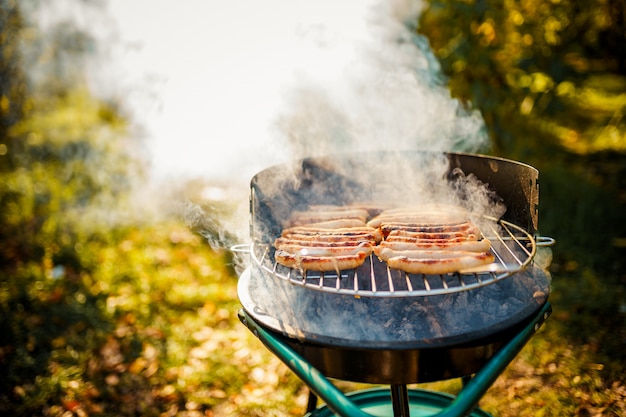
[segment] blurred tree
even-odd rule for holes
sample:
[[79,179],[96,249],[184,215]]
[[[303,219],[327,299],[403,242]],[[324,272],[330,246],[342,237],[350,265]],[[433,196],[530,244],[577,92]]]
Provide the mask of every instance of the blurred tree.
[[579,0],[525,1],[467,0],[462,1],[432,0],[421,19],[420,31],[428,36],[445,73],[451,76],[452,95],[471,102],[481,110],[489,128],[495,153],[527,159],[538,153],[553,153],[562,148],[577,153],[610,149],[626,150],[622,112],[626,99],[623,94],[626,82],[619,74],[623,74],[626,28],[624,24],[625,0],[604,0],[596,3]]
[[[626,77],[620,75],[624,50],[618,46],[623,45],[625,32],[623,14],[626,2],[622,0],[606,0],[591,3],[580,0],[523,1],[467,0],[432,0],[421,18],[420,30],[427,35],[450,80],[451,93],[479,108],[486,122],[495,154],[522,160],[537,166],[545,174],[542,187],[543,225],[559,233],[562,246],[571,254],[598,264],[607,264],[602,248],[613,239],[619,241],[626,233],[623,218],[623,207],[626,203],[625,187],[626,121],[623,114],[626,109]],[[589,189],[585,197],[563,192],[571,188],[564,183],[577,183],[578,190]],[[554,207],[550,206],[550,198],[554,198]],[[611,247],[611,252],[620,250],[616,247]],[[558,207],[561,212],[551,212]]]
[[[142,166],[133,153],[133,144],[125,133],[126,124],[116,103],[97,98],[89,90],[85,70],[91,54],[97,52],[92,36],[69,21],[48,19],[49,27],[42,28],[34,18],[38,8],[51,3],[36,0],[0,0],[0,172],[0,374],[0,413],[11,409],[13,415],[42,414],[42,409],[63,387],[49,360],[57,347],[64,352],[67,341],[84,344],[87,353],[98,348],[108,323],[96,302],[103,294],[94,294],[85,284],[97,264],[87,249],[96,242],[106,242],[120,222],[113,209],[124,205],[136,177],[142,176]],[[90,357],[60,354],[55,363],[63,362],[69,369],[68,379],[79,363]],[[15,391],[19,383],[34,391],[23,401],[24,390]],[[80,0],[79,3],[102,7],[102,2]],[[35,389],[37,380],[48,387]]]
[[[60,243],[68,240],[69,225],[76,224],[79,217],[94,212],[93,207],[108,207],[115,202],[119,203],[131,186],[133,176],[140,176],[141,169],[131,152],[132,145],[125,140],[125,124],[115,103],[102,101],[92,96],[88,89],[85,74],[86,54],[93,50],[93,38],[65,20],[44,32],[33,22],[21,17],[17,2],[3,0],[0,40],[3,54],[7,59],[0,61],[2,76],[0,80],[0,168],[0,217],[3,227],[0,231],[0,263],[4,265],[16,265],[22,262],[50,257],[61,247]],[[26,75],[22,69],[21,59],[27,60],[33,70]],[[27,58],[20,58],[19,50],[27,50]]]
[[0,0],[0,58],[0,105],[0,172],[11,170],[14,166],[12,157],[15,153],[19,141],[9,134],[10,129],[23,117],[26,96],[26,81],[21,66],[21,62],[19,54],[19,38],[23,24],[21,14],[15,6],[16,0]]

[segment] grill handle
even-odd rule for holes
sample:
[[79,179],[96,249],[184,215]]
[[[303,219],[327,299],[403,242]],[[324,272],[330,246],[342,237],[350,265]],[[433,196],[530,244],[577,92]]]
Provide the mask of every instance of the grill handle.
[[543,236],[536,236],[535,238],[536,246],[539,247],[549,247],[553,246],[556,242],[554,238]]
[[536,236],[535,241],[537,249],[536,254],[533,261],[537,265],[542,269],[547,270],[552,262],[553,256],[551,247],[556,243],[555,239],[548,237],[540,236]]
[[[273,336],[261,327],[242,309],[238,313],[241,321],[268,349],[276,355],[320,398],[324,401],[331,410],[340,416],[349,417],[374,417],[368,413],[363,412],[338,389],[319,371],[307,362],[302,357],[279,338]],[[479,400],[509,364],[517,355],[532,336],[550,315],[552,310],[551,305],[547,302],[525,328],[524,328],[496,353],[489,361],[464,387],[446,409],[445,409],[431,417],[458,417],[466,415],[474,409]]]

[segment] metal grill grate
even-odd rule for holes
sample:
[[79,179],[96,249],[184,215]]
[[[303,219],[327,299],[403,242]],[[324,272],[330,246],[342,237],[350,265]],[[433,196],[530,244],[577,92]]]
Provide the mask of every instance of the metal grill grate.
[[520,227],[506,221],[485,217],[481,227],[484,236],[491,241],[491,251],[495,257],[494,263],[477,268],[454,273],[435,275],[411,274],[391,269],[373,254],[359,268],[335,272],[303,271],[286,267],[274,261],[274,248],[268,244],[253,244],[251,248],[252,258],[266,273],[294,284],[316,290],[353,295],[357,297],[370,297],[374,296],[395,297],[418,296],[445,294],[469,290],[490,284],[503,279],[526,268],[536,254],[537,242],[530,234]]

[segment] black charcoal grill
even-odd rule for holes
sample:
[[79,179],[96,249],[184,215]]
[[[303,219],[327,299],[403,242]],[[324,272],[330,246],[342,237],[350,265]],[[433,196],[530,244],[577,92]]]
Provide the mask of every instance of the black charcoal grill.
[[[248,252],[251,262],[239,279],[238,294],[243,307],[240,319],[311,388],[312,394],[307,411],[311,416],[330,415],[325,413],[376,415],[432,415],[436,410],[454,415],[471,411],[479,398],[549,314],[550,278],[536,255],[553,240],[537,236],[538,197],[539,187],[537,169],[518,162],[474,154],[414,152],[378,152],[304,159],[291,164],[272,167],[257,174],[251,181],[251,243],[236,250]],[[440,275],[420,275],[391,270],[373,255],[358,269],[323,273],[287,268],[275,262],[272,243],[280,234],[284,222],[294,210],[303,210],[314,204],[346,205],[366,201],[404,201],[437,195],[437,188],[457,184],[460,177],[473,179],[484,185],[489,199],[503,202],[507,211],[500,217],[478,212],[474,219],[491,243],[496,262],[478,269]],[[407,384],[427,382],[462,377],[468,385],[456,399],[407,389]],[[346,396],[336,390],[327,378],[390,385],[390,391],[375,390]],[[321,396],[328,405],[316,409],[316,397]],[[431,176],[427,185],[411,179]],[[469,198],[462,189],[456,189],[457,197]],[[474,409],[474,415],[484,415],[482,410]]]

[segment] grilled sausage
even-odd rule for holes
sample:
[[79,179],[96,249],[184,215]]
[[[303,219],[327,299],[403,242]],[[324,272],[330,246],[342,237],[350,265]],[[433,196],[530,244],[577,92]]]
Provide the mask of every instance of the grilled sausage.
[[443,252],[452,251],[486,252],[491,248],[491,243],[488,239],[476,240],[426,240],[385,240],[376,247],[382,249],[386,248],[396,251],[416,250],[429,251],[439,251]]
[[365,223],[368,217],[368,212],[364,210],[353,209],[349,210],[333,210],[325,209],[327,210],[303,211],[296,211],[292,213],[288,222],[288,226],[295,226],[337,220],[359,220],[363,224]]
[[382,240],[382,235],[378,229],[367,227],[359,227],[341,228],[333,229],[312,227],[302,226],[285,229],[281,232],[281,237],[294,238],[298,238],[303,240],[314,239],[319,239],[335,241],[336,240],[344,240],[367,239],[378,241]]
[[336,219],[332,220],[320,221],[309,223],[300,222],[292,223],[292,226],[303,226],[320,228],[325,229],[351,228],[354,227],[363,227],[367,225],[360,219],[341,218],[343,219]]
[[422,232],[410,232],[398,229],[399,230],[392,230],[386,235],[386,238],[402,238],[422,240],[428,239],[435,240],[461,239],[466,240],[479,240],[479,231],[473,228],[465,231],[439,232],[430,233]]
[[295,254],[280,250],[275,253],[276,261],[285,266],[296,269],[321,271],[325,272],[330,271],[338,271],[356,268],[363,264],[368,255],[364,252],[359,252],[353,255],[339,256],[315,256]]
[[411,258],[403,256],[398,256],[392,257],[386,260],[388,266],[393,269],[401,270],[408,273],[417,274],[443,274],[452,272],[456,272],[488,264],[494,262],[494,256],[490,253],[469,253],[466,255],[441,259],[425,258]]

